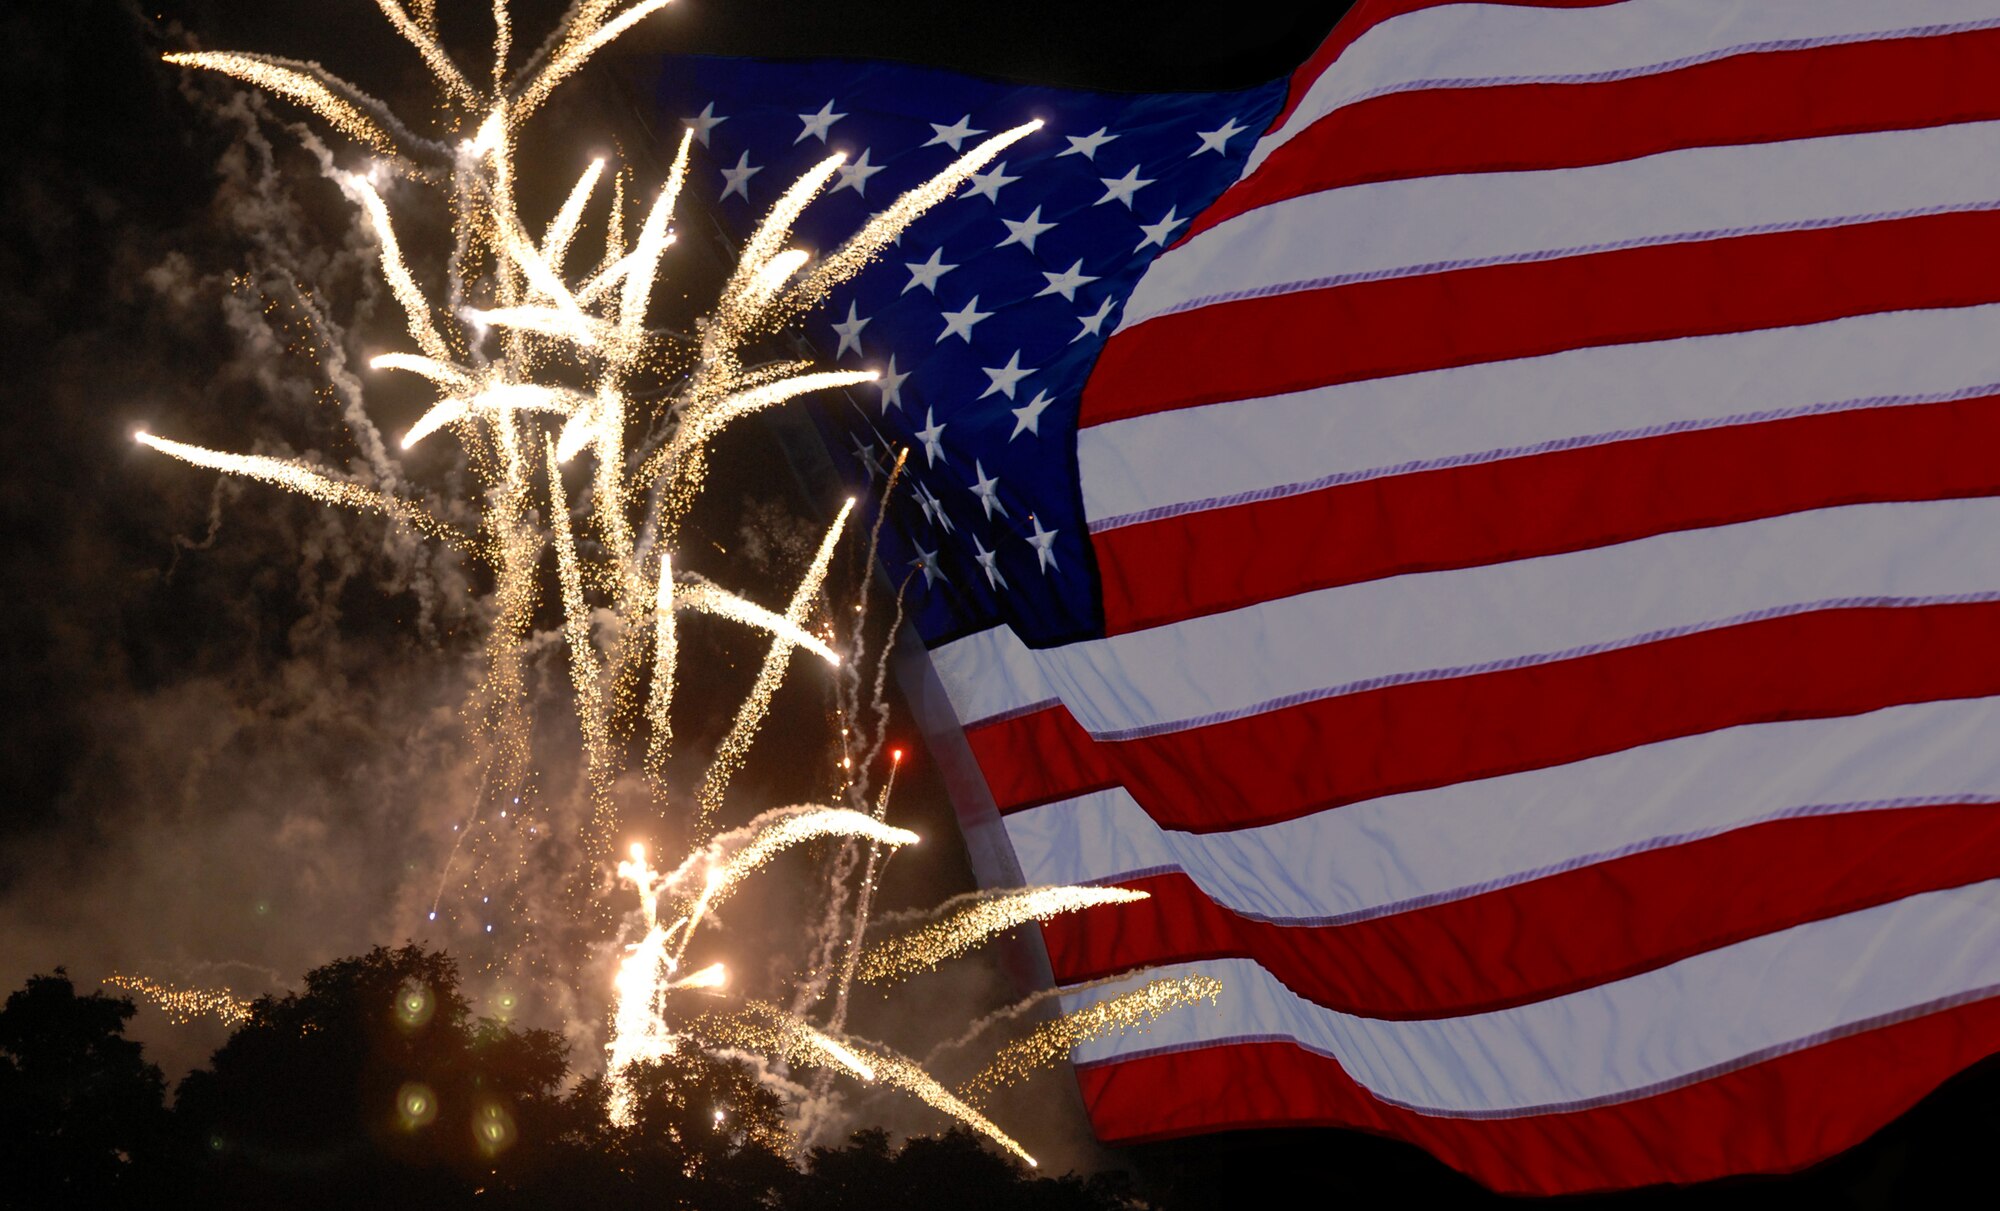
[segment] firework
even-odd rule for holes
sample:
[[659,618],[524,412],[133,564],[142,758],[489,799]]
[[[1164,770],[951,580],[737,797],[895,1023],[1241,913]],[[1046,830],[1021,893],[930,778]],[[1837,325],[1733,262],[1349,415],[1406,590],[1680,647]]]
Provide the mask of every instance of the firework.
[[[861,944],[883,855],[919,839],[886,821],[894,768],[872,805],[865,792],[887,723],[883,661],[874,669],[873,740],[856,750],[865,597],[846,645],[823,620],[825,581],[857,501],[842,505],[781,612],[676,567],[680,527],[705,482],[710,446],[739,419],[805,395],[874,380],[874,371],[818,371],[798,360],[759,360],[757,346],[879,255],[907,226],[1042,122],[1029,122],[986,139],[820,258],[789,243],[794,226],[845,161],[834,154],[796,180],[753,233],[696,337],[670,338],[647,325],[690,161],[687,136],[633,233],[627,231],[628,172],[613,170],[602,256],[582,273],[570,268],[608,164],[591,160],[547,221],[530,225],[517,208],[515,148],[520,127],[570,75],[668,0],[573,0],[556,30],[517,64],[507,5],[496,2],[490,74],[465,70],[438,40],[434,0],[376,0],[386,19],[419,56],[439,89],[439,134],[419,135],[378,101],[314,63],[232,52],[171,54],[170,63],[229,76],[303,106],[377,156],[360,172],[321,162],[359,212],[413,348],[374,355],[372,369],[417,376],[435,395],[401,438],[403,449],[455,438],[475,489],[428,510],[369,482],[353,482],[295,460],[209,450],[139,433],[143,445],[193,464],[279,486],[329,504],[384,513],[487,564],[493,585],[484,678],[466,714],[475,725],[483,788],[452,845],[439,893],[475,828],[498,845],[491,806],[520,801],[532,778],[527,663],[545,550],[553,550],[571,694],[583,741],[584,818],[561,821],[585,860],[570,881],[580,923],[594,923],[601,949],[631,895],[639,902],[612,984],[606,1061],[612,1119],[630,1120],[632,1063],[672,1056],[685,1044],[756,1047],[787,1060],[906,1091],[1033,1163],[1017,1142],[907,1058],[840,1036],[851,979],[905,974],[1031,920],[1140,894],[1092,888],[1040,888],[948,906],[945,919],[863,954]],[[809,1009],[837,967],[838,987],[825,1028],[759,1001],[692,1027],[675,998],[736,996],[722,963],[682,972],[689,948],[717,905],[781,853],[826,837],[837,841],[820,944],[829,961],[797,997]],[[677,616],[685,610],[750,628],[769,639],[762,662],[685,810],[688,853],[658,868],[641,842],[614,864],[614,785],[634,773],[661,806],[678,806],[667,785],[676,679],[687,671]],[[725,798],[799,652],[836,669],[848,806],[779,807],[724,831]],[[390,198],[434,188],[454,221],[442,281],[424,283],[400,242]],[[229,995],[126,984],[163,1003],[221,1015],[240,1004]],[[587,457],[589,491],[573,504],[564,473]],[[385,453],[364,470],[393,489],[404,477]],[[437,516],[475,519],[470,538]],[[862,869],[850,916],[846,883]],[[624,753],[636,746],[645,756],[632,771]]]
[[961,1092],[973,1099],[1026,1077],[1033,1071],[1066,1057],[1075,1046],[1115,1030],[1144,1029],[1151,1021],[1170,1010],[1204,1001],[1214,1003],[1224,990],[1221,982],[1205,975],[1155,979],[1130,992],[1097,1003],[1043,1024],[1026,1037],[1004,1047],[981,1071],[962,1086]]
[[168,985],[143,976],[112,974],[104,982],[138,995],[161,1009],[176,1023],[186,1024],[200,1017],[214,1017],[227,1026],[236,1026],[248,1021],[251,1015],[251,1003],[227,988],[205,988]]
[[740,1014],[705,1019],[692,1025],[692,1031],[729,1046],[745,1047],[777,1055],[795,1065],[838,1069],[864,1081],[898,1088],[986,1136],[1031,1167],[1038,1165],[1033,1157],[985,1115],[952,1093],[917,1065],[885,1048],[833,1037],[793,1015],[762,1002],[751,1001]]
[[224,453],[161,438],[142,430],[134,434],[135,442],[191,464],[287,488],[330,505],[383,513],[420,531],[459,546],[469,545],[463,535],[415,504],[357,484],[335,478],[300,461],[266,456]]
[[1014,891],[972,893],[944,904],[934,913],[944,917],[911,933],[878,943],[861,958],[858,972],[864,980],[881,981],[899,978],[934,967],[947,959],[968,952],[988,939],[1008,932],[1024,924],[1101,905],[1128,903],[1149,899],[1148,893],[1127,889],[1072,886],[1057,886]]

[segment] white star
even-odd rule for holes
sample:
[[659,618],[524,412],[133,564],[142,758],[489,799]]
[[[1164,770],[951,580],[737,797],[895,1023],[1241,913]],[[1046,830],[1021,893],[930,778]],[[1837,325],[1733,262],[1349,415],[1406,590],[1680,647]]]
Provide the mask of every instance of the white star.
[[904,294],[910,289],[920,285],[934,294],[938,280],[945,274],[959,266],[955,264],[945,264],[941,262],[942,251],[941,247],[935,249],[925,262],[905,263],[905,267],[911,272],[911,279],[902,290]]
[[857,430],[853,435],[852,440],[857,460],[861,462],[866,470],[871,481],[883,473],[880,461],[875,452],[875,443],[867,439]]
[[858,355],[862,352],[859,340],[860,332],[871,322],[872,317],[858,317],[855,301],[851,300],[846,321],[832,324],[833,331],[839,336],[839,344],[835,356],[836,360],[845,355],[850,348]]
[[897,373],[895,356],[892,354],[886,371],[876,380],[876,384],[881,393],[881,410],[885,414],[889,407],[894,406],[900,409],[902,405],[900,393],[903,382],[910,377],[910,372]]
[[1051,547],[1059,530],[1044,530],[1038,516],[1030,515],[1034,533],[1027,537],[1027,541],[1036,549],[1039,568],[1045,572],[1052,568],[1059,570],[1056,556]]
[[921,146],[947,145],[954,154],[960,151],[963,140],[974,135],[986,133],[982,130],[971,128],[969,124],[970,117],[969,112],[956,123],[949,126],[932,123],[928,123],[936,133],[934,137]]
[[1189,154],[1194,156],[1211,151],[1226,155],[1226,145],[1236,134],[1241,133],[1247,128],[1238,125],[1232,116],[1223,126],[1208,132],[1197,132],[1200,144],[1196,152]]
[[830,99],[817,114],[801,114],[797,115],[804,125],[803,131],[795,138],[795,145],[808,137],[814,137],[825,143],[831,125],[848,115],[833,112],[834,101]]
[[1059,274],[1042,271],[1042,275],[1047,279],[1048,285],[1037,293],[1036,297],[1052,294],[1059,294],[1067,300],[1074,302],[1075,292],[1080,286],[1093,281],[1099,280],[1097,276],[1080,274],[1081,261],[1079,257],[1070,268]]
[[943,505],[930,489],[920,481],[916,481],[915,493],[927,517],[937,526],[947,533],[952,532],[955,528],[945,512]]
[[965,196],[984,196],[997,205],[999,189],[1021,178],[1005,174],[1006,164],[1003,160],[989,172],[972,174],[968,186],[965,191]]
[[976,459],[975,466],[976,480],[970,485],[970,489],[980,500],[984,516],[990,520],[996,513],[1005,515],[1007,511],[1003,503],[998,499],[997,492],[999,481],[997,477],[987,477],[980,462]]
[[710,133],[714,127],[728,120],[727,116],[714,116],[714,101],[709,101],[699,115],[683,120],[684,126],[691,130],[695,139],[705,147],[710,145]]
[[981,312],[977,310],[978,296],[975,295],[960,312],[945,311],[941,313],[946,322],[946,327],[937,339],[939,344],[952,335],[958,335],[969,344],[973,326],[991,316],[991,312]]
[[941,445],[941,435],[946,426],[942,423],[936,422],[931,408],[927,407],[926,414],[926,428],[918,431],[916,435],[923,445],[927,459],[926,466],[932,466],[943,453]]
[[1070,145],[1068,149],[1058,154],[1057,158],[1077,154],[1094,162],[1094,156],[1097,150],[1107,143],[1114,140],[1120,136],[1107,134],[1107,127],[1100,127],[1098,131],[1086,136],[1065,136]]
[[1008,364],[1004,367],[982,368],[982,372],[988,376],[990,381],[989,387],[978,398],[983,398],[996,392],[1003,393],[1010,401],[1014,396],[1016,387],[1020,380],[1035,372],[1033,368],[1025,369],[1020,368],[1019,361],[1020,354],[1018,350],[1010,357]]
[[852,187],[859,196],[865,196],[865,188],[868,178],[883,170],[885,166],[873,166],[869,164],[870,150],[865,148],[859,158],[849,164],[845,164],[837,169],[838,181],[829,193],[834,193]]
[[744,150],[734,168],[725,168],[721,170],[726,186],[719,200],[725,199],[733,193],[739,194],[748,202],[747,186],[749,179],[762,170],[760,166],[751,166],[748,162],[748,151]]
[[1133,196],[1138,189],[1153,183],[1153,179],[1143,179],[1138,177],[1138,169],[1135,164],[1122,178],[1099,178],[1106,189],[1105,194],[1095,204],[1102,204],[1116,199],[1131,208],[1133,204]]
[[1025,431],[1039,436],[1038,426],[1040,415],[1055,402],[1045,391],[1038,391],[1033,399],[1020,408],[1010,410],[1016,419],[1016,424],[1008,439],[1010,441]]
[[924,549],[920,544],[915,544],[919,553],[918,557],[911,561],[911,566],[922,570],[926,589],[941,577],[937,557],[937,552]]
[[1102,301],[1096,314],[1078,318],[1082,330],[1072,338],[1072,343],[1086,336],[1100,336],[1102,325],[1114,306],[1114,299],[1108,294]]
[[1156,223],[1149,225],[1141,224],[1140,228],[1146,237],[1135,247],[1135,252],[1153,244],[1158,244],[1163,248],[1172,231],[1179,226],[1184,225],[1188,220],[1177,217],[1177,207],[1170,207],[1169,211]]
[[997,553],[987,551],[975,534],[973,541],[975,548],[975,558],[984,572],[991,588],[1004,589],[1009,586],[996,566]]
[[1027,217],[1020,221],[1001,219],[1010,234],[998,244],[996,248],[1019,243],[1032,254],[1036,240],[1042,233],[1052,229],[1057,224],[1040,222],[1040,207],[1036,206]]

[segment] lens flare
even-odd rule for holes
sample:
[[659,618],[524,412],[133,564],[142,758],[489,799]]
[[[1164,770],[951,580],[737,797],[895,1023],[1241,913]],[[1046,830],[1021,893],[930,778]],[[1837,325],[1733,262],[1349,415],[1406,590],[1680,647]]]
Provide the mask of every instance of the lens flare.
[[396,1095],[396,1108],[402,1126],[407,1130],[417,1130],[428,1126],[436,1120],[439,1108],[436,1095],[428,1086],[420,1082],[408,1082],[400,1087]]
[[418,984],[408,984],[397,992],[394,1004],[394,1012],[398,1021],[404,1028],[414,1030],[422,1028],[430,1022],[436,1010],[435,998],[429,988]]
[[476,1145],[487,1157],[494,1157],[507,1150],[516,1141],[517,1129],[511,1112],[502,1104],[496,1101],[485,1101],[480,1104],[473,1116],[472,1131]]

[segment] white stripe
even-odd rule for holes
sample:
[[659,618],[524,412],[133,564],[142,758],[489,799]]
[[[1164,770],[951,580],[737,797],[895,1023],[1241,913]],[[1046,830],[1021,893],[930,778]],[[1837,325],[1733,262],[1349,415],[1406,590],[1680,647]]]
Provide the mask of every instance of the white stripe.
[[1555,170],[1448,175],[1358,185],[1298,196],[1234,216],[1152,262],[1124,308],[1121,329],[1128,330],[1150,318],[1214,302],[1443,270],[1581,255],[1637,246],[1862,222],[1945,210],[2000,208],[2000,121],[1734,146],[1689,148],[1613,163]]
[[1004,625],[943,645],[932,659],[959,718],[967,724],[1059,699],[1086,730],[1103,739],[1194,726],[1402,680],[1454,675],[1571,656],[1695,629],[1840,602],[1976,597],[2000,591],[2000,498],[1849,506],[1651,537],[1631,543],[1474,568],[1397,577],[1292,596],[1146,630],[1049,649],[1029,650]]
[[1122,787],[1090,794],[1005,816],[1005,829],[1028,885],[1103,883],[1172,870],[1184,871],[1213,901],[1248,917],[1299,925],[1337,924],[1453,900],[1549,874],[1775,819],[1838,812],[1888,811],[1927,803],[2000,802],[2000,698],[1914,704],[1848,717],[1762,724],[1685,737],[1560,766],[1356,803],[1277,824],[1222,833],[1194,834],[1162,829]]
[[1372,380],[1130,418],[1081,430],[1077,447],[1086,513],[1096,531],[1166,512],[1232,504],[1245,495],[1312,490],[1333,483],[1721,423],[1741,423],[1834,408],[1928,401],[1961,393],[1987,394],[2000,378],[2000,305],[1856,316],[1814,325],[1605,347]]
[[[2000,881],[1930,893],[1761,936],[1620,981],[1510,1009],[1452,1018],[1405,1021],[1366,1019],[1331,1011],[1299,997],[1254,961],[1220,960],[1150,970],[1140,978],[1206,973],[1224,984],[1218,1003],[1178,1009],[1155,1020],[1145,1032],[1127,1031],[1090,1041],[1072,1053],[1079,1064],[1252,1039],[1288,1039],[1336,1058],[1351,1077],[1384,1101],[1436,1115],[1507,1116],[1570,1108],[1646,1095],[1959,999],[1982,999],[2000,987]],[[1113,984],[1065,995],[1066,1012],[1103,1000],[1130,986]]]
[[1333,110],[1371,96],[1423,87],[1540,82],[1581,82],[1647,74],[1736,54],[1923,34],[1941,26],[1989,26],[1999,18],[1989,0],[1755,0],[1749,3],[1718,3],[1714,0],[1630,0],[1601,8],[1553,9],[1476,4],[1445,5],[1399,16],[1369,29],[1314,81],[1283,125],[1260,140],[1245,164],[1253,172],[1274,149]]

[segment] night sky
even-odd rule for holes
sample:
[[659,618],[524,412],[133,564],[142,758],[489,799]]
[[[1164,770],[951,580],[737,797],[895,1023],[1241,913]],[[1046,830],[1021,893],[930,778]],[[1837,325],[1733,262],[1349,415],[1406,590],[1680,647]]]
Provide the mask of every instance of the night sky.
[[[397,339],[398,323],[344,201],[317,175],[286,129],[301,112],[159,64],[161,51],[196,46],[315,58],[411,114],[426,93],[419,65],[368,1],[191,0],[139,7],[95,0],[10,5],[0,17],[3,242],[0,246],[5,547],[0,613],[9,712],[0,757],[0,978],[8,987],[61,963],[86,987],[116,970],[259,993],[289,986],[309,965],[409,936],[458,948],[463,935],[423,927],[446,839],[469,794],[457,715],[475,655],[464,573],[423,545],[391,537],[382,523],[169,462],[132,444],[134,428],[234,450],[313,455],[339,466],[354,452],[325,386],[325,356],[284,297],[293,282],[329,306],[357,357]],[[621,148],[649,180],[662,158],[622,99],[642,96],[662,54],[889,57],[1043,84],[1140,91],[1242,87],[1283,75],[1313,48],[1344,7],[1259,2],[1204,9],[1055,3],[822,5],[681,0],[593,67],[598,83],[565,92],[525,151]],[[760,428],[730,438],[698,530],[720,554],[708,571],[759,587],[787,574],[823,503],[804,499]],[[899,797],[898,815],[941,843],[897,864],[887,907],[931,902],[972,886],[940,786],[920,762]],[[178,1028],[148,1010],[134,1028],[171,1076],[201,1061],[222,1035],[215,1025]],[[1005,978],[978,965],[932,992],[927,1015],[978,1015],[1009,999]],[[719,734],[738,685],[726,671],[688,697],[694,739]],[[823,724],[818,695],[792,687],[765,743],[784,746]],[[447,42],[484,53],[487,5],[443,0]],[[754,761],[745,792],[790,802],[813,787],[801,771]],[[405,387],[369,380],[366,404],[394,432],[423,402]],[[530,214],[552,208],[568,174],[524,182]],[[683,283],[695,306],[719,268],[691,252]],[[521,41],[533,42],[556,6],[516,3]],[[418,478],[453,475],[443,452],[411,461]],[[438,232],[405,234],[420,258]]]

